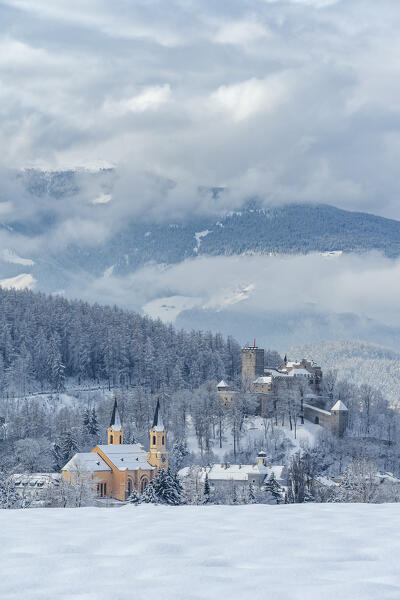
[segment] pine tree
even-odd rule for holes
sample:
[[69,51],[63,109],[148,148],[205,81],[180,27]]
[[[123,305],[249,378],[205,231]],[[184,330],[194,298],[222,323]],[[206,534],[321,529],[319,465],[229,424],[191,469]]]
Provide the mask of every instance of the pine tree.
[[131,494],[128,498],[128,503],[136,505],[140,504],[142,502],[142,498],[138,492],[134,489],[133,490]]
[[210,503],[210,486],[209,481],[208,474],[206,471],[205,479],[203,495],[203,504],[207,504]]
[[4,474],[5,473],[0,473],[0,508],[6,509],[19,508],[23,507],[23,502],[21,498],[15,488],[15,485],[12,479]]
[[239,504],[239,499],[237,493],[236,486],[233,486],[232,495],[232,504]]
[[283,495],[283,491],[281,487],[276,480],[273,472],[272,472],[265,486],[265,491],[270,495],[271,495],[275,503],[278,504],[282,503]]
[[146,502],[156,503],[172,505],[177,505],[181,504],[181,498],[183,490],[177,475],[173,476],[169,469],[165,470],[161,468],[158,471],[156,476],[147,487],[143,496],[143,501]]
[[64,459],[64,455],[60,445],[56,441],[53,445],[52,451],[53,465],[54,470],[58,472],[62,469],[68,460],[68,458],[66,462]]
[[142,496],[142,501],[145,503],[152,503],[157,504],[159,503],[159,499],[156,493],[154,483],[154,478],[147,486]]
[[88,428],[90,435],[94,436],[98,436],[99,434],[99,429],[97,416],[95,408],[93,407],[89,417],[89,421]]
[[251,483],[250,483],[248,488],[247,501],[248,504],[254,504],[257,502],[256,497],[255,489],[253,484]]

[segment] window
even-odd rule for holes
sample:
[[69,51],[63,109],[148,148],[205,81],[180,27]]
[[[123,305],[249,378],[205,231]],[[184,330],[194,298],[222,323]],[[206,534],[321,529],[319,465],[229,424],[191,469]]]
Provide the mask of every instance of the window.
[[128,479],[126,495],[126,499],[127,498],[131,495],[132,491],[132,481],[129,479]]
[[111,435],[110,438],[110,444],[113,444],[113,435]]
[[105,497],[107,492],[107,484],[105,483],[97,483],[97,495],[100,497]]
[[123,443],[122,442],[121,439],[122,441],[122,437],[120,434],[119,439],[119,444]]
[[140,483],[140,491],[142,494],[145,490],[148,484],[148,482],[146,478],[143,478]]
[[162,440],[162,444],[163,446],[165,442],[164,437],[163,435]]
[[319,424],[319,418],[317,415],[314,420],[315,425],[316,424]]
[[153,445],[156,445],[156,437],[157,436],[153,435]]

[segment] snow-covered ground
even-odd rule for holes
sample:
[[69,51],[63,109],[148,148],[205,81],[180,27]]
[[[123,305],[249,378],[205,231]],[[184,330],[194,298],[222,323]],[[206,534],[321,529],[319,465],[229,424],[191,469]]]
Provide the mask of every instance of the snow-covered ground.
[[0,510],[0,599],[5,600],[138,600],[221,600],[398,600],[400,596],[400,570],[397,565],[400,552],[400,505],[305,504],[280,506],[256,505],[247,506],[171,507],[147,505],[112,508]]

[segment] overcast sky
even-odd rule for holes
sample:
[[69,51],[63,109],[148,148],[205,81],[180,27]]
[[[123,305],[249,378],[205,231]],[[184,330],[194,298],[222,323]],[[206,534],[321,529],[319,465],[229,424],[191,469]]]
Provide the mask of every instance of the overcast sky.
[[[258,196],[267,204],[300,201],[324,202],[400,219],[398,188],[400,151],[400,3],[395,0],[205,0],[133,1],[78,0],[0,0],[0,159],[3,169],[35,166],[45,168],[116,166],[121,176],[119,194],[129,211],[163,210],[166,215],[209,209],[210,197],[196,193],[199,186],[226,186],[229,190],[228,204],[233,208],[249,197]],[[166,198],[148,177],[175,182]],[[3,186],[0,213],[4,215],[12,210],[12,199]],[[80,206],[73,206],[79,217]]]

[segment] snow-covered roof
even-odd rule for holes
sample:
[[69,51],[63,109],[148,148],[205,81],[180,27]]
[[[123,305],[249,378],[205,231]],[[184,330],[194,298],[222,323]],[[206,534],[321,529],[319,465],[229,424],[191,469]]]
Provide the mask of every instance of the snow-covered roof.
[[272,377],[270,376],[260,376],[254,380],[253,384],[257,384],[261,385],[263,384],[267,384],[271,383],[272,379]]
[[61,473],[23,473],[21,474],[13,474],[11,478],[13,482],[16,487],[28,487],[43,488],[53,486],[58,486],[61,478]]
[[69,471],[79,471],[87,473],[92,473],[98,471],[111,471],[111,468],[107,464],[98,454],[91,452],[87,453],[78,453],[73,456],[67,463],[62,470]]
[[311,373],[307,370],[303,368],[294,368],[288,372],[288,376],[292,376],[290,377],[297,376],[306,376],[311,377]]
[[[284,466],[276,465],[269,467],[254,465],[243,465],[235,464],[231,465],[219,464],[215,464],[210,467],[201,467],[197,469],[197,474],[198,480],[204,482],[206,472],[210,482],[217,481],[247,481],[250,476],[262,476],[263,479],[268,478],[273,471],[276,480],[281,480]],[[191,471],[191,467],[184,467],[178,473],[181,478],[187,477]]]
[[348,411],[348,409],[344,403],[340,400],[338,400],[331,409],[332,412],[332,410],[339,411]]
[[331,416],[331,415],[330,411],[325,410],[309,404],[305,403],[302,405],[306,408],[309,408],[315,411]]
[[227,388],[229,387],[227,383],[223,380],[222,380],[218,383],[217,387],[218,389],[221,388]]
[[[155,468],[149,464],[147,460],[148,455],[141,444],[123,444],[121,445],[101,445],[97,446],[101,451],[115,466],[119,471],[130,470],[130,471],[139,469],[152,470]],[[91,454],[95,456],[99,456],[93,451]]]
[[319,476],[315,478],[315,481],[319,483],[321,485],[325,487],[337,487],[339,484],[332,479],[328,477],[324,476]]

